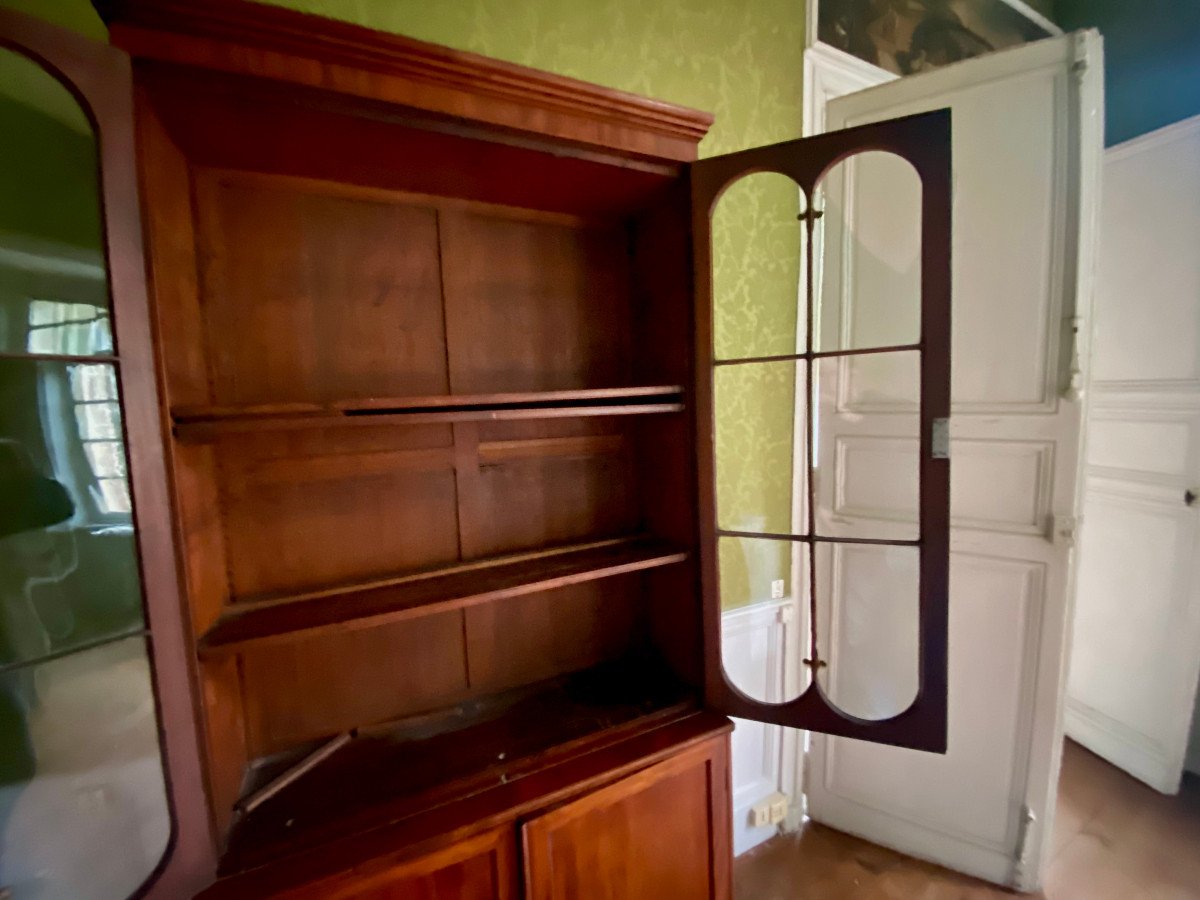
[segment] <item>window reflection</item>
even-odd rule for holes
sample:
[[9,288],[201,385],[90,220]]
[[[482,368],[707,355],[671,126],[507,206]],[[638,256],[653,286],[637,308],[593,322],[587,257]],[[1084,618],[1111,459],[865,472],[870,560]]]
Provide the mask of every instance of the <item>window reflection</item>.
[[102,237],[96,142],[88,119],[68,90],[33,62],[8,50],[0,50],[0,357],[0,896],[25,899],[119,900],[136,892],[161,860],[171,833],[160,750],[132,513]]

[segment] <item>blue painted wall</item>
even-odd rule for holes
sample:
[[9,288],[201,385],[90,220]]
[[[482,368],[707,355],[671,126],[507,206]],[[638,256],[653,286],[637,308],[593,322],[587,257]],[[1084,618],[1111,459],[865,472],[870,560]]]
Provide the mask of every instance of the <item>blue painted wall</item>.
[[1055,20],[1067,31],[1088,27],[1099,28],[1105,39],[1106,100],[1106,144],[1112,145],[1200,113],[1200,0],[1056,0],[1053,11]]

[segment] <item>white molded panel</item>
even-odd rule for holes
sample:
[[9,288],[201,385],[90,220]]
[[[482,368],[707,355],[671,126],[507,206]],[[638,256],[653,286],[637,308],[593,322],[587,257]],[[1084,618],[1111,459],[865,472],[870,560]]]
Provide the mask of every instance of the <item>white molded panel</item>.
[[1187,479],[1193,469],[1195,457],[1195,415],[1191,413],[1162,414],[1153,418],[1139,411],[1094,410],[1089,418],[1088,431],[1088,466],[1121,471],[1121,475],[1132,476],[1148,474]]
[[[1048,442],[967,440],[951,440],[953,526],[960,528],[999,530],[1019,534],[1044,534],[1050,510],[1050,483],[1053,473],[1053,444]],[[836,437],[836,482],[835,513],[840,516],[912,523],[917,518],[918,481],[905,475],[916,470],[918,446],[914,439],[863,435],[844,435]]]
[[1068,721],[1072,736],[1163,792],[1177,791],[1192,712],[1200,631],[1200,605],[1195,602],[1196,567],[1192,553],[1197,541],[1197,517],[1177,497],[1134,484],[1089,479],[1085,506],[1069,693]]
[[1107,151],[1104,168],[1104,192],[1096,291],[1094,381],[1100,383],[1133,383],[1146,390],[1155,382],[1166,388],[1184,381],[1200,388],[1200,318],[1195,310],[1200,293],[1200,257],[1196,252],[1200,223],[1200,117]]
[[[1044,567],[1040,565],[956,554],[952,556],[951,589],[949,751],[946,757],[835,738],[825,738],[824,787],[833,796],[822,803],[837,806],[838,827],[871,834],[874,841],[904,847],[918,826],[944,835],[970,849],[994,880],[1003,880],[1012,862],[1008,855],[1023,787],[1023,762],[1015,768],[1010,761],[1023,756],[1020,747],[1028,738],[1030,723],[1028,669],[1036,650]],[[864,817],[875,817],[875,823],[855,826]],[[987,780],[977,777],[982,770],[989,773]]]

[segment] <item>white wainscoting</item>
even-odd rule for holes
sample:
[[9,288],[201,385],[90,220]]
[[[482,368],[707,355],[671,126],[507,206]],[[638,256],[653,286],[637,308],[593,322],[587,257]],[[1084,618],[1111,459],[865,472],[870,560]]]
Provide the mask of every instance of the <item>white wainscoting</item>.
[[[723,654],[730,677],[744,691],[769,700],[783,699],[786,653],[795,652],[797,624],[800,620],[794,599],[758,603],[725,613],[722,619]],[[788,773],[794,770],[794,735],[787,735],[782,727],[735,718],[735,729],[732,740],[732,792],[734,855],[740,855],[779,832],[778,826],[755,828],[750,823],[751,809],[756,803],[777,792],[790,793],[793,789]]]

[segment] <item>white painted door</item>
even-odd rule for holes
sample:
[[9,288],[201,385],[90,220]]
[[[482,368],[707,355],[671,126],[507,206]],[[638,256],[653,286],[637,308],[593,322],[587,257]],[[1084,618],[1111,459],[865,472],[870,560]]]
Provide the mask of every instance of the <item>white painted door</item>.
[[1095,306],[1095,328],[1077,600],[1066,714],[1067,735],[1165,794],[1179,789],[1200,669],[1200,497],[1188,505],[1187,491],[1200,495],[1200,256],[1200,116],[1107,150],[1106,154]]
[[[1072,324],[1088,316],[1102,117],[1101,38],[1091,32],[1053,38],[827,101],[825,131],[946,107],[952,108],[954,177],[952,418],[950,423],[952,540],[950,592],[949,750],[944,756],[813,734],[805,783],[809,815],[819,822],[998,883],[1032,890],[1038,883],[1052,818],[1060,754],[1072,587],[1071,526],[1076,509],[1082,411],[1080,356],[1072,352]],[[817,439],[820,515],[852,535],[900,537],[912,530],[915,490],[911,368],[902,360],[863,356],[821,372],[822,417]],[[824,197],[820,329],[871,342],[911,326],[904,300],[920,275],[911,269],[911,183],[892,162],[864,159],[831,178]],[[867,650],[897,688],[890,694],[867,690],[881,678],[850,679],[838,688],[854,710],[887,715],[909,700],[917,685],[907,664],[917,632],[906,607],[912,592],[911,561],[854,550],[824,563],[831,588],[818,607],[835,661]],[[895,603],[878,603],[882,587],[891,588]]]

